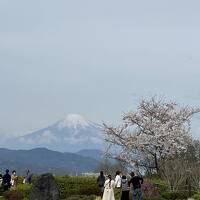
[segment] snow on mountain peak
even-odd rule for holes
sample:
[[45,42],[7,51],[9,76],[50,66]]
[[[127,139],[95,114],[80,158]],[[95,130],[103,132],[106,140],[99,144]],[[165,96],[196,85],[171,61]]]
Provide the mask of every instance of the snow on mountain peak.
[[88,127],[89,125],[89,121],[82,116],[78,114],[71,114],[67,115],[64,119],[59,122],[58,127],[61,128],[67,127],[74,128],[81,127],[85,128],[83,127]]

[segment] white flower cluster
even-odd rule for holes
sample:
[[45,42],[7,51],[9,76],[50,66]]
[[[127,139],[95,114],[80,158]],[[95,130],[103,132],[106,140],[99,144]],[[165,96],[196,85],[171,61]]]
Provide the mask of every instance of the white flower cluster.
[[165,99],[158,99],[154,97],[149,100],[143,100],[140,102],[136,112],[131,112],[127,113],[123,116],[123,120],[121,125],[117,127],[109,126],[104,123],[105,131],[105,137],[108,142],[115,145],[120,146],[121,151],[118,153],[117,158],[126,162],[130,164],[141,162],[142,163],[146,161],[151,156],[157,159],[165,158],[166,157],[186,150],[188,145],[192,140],[190,133],[190,125],[192,116],[200,110],[189,107],[179,107],[176,103],[172,102],[166,102]]

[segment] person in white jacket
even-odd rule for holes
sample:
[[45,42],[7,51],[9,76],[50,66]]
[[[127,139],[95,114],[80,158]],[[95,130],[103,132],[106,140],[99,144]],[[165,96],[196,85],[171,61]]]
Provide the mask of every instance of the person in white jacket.
[[119,171],[116,172],[115,181],[115,187],[117,188],[121,188],[121,172]]
[[0,188],[1,188],[3,181],[3,177],[1,173],[0,175]]
[[104,191],[102,200],[115,200],[114,194],[114,190],[115,184],[114,179],[113,181],[111,175],[108,175],[108,178],[105,182],[104,187]]

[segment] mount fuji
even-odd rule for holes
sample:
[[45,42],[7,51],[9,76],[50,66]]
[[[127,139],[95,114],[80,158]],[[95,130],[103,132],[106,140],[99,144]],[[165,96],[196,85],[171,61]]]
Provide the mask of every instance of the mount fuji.
[[18,137],[13,140],[9,142],[12,149],[24,149],[39,148],[44,147],[53,150],[63,152],[77,152],[83,149],[102,149],[103,145],[103,140],[102,133],[101,129],[99,125],[86,119],[82,116],[77,114],[69,114],[63,119],[47,127],[33,132],[20,137]]

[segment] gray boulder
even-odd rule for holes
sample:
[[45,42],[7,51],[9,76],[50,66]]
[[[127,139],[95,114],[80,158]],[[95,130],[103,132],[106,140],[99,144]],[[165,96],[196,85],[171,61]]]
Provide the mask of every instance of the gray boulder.
[[29,196],[29,200],[59,200],[59,191],[58,186],[52,174],[47,173],[49,174],[45,174],[41,175],[33,185],[33,186],[30,191]]

